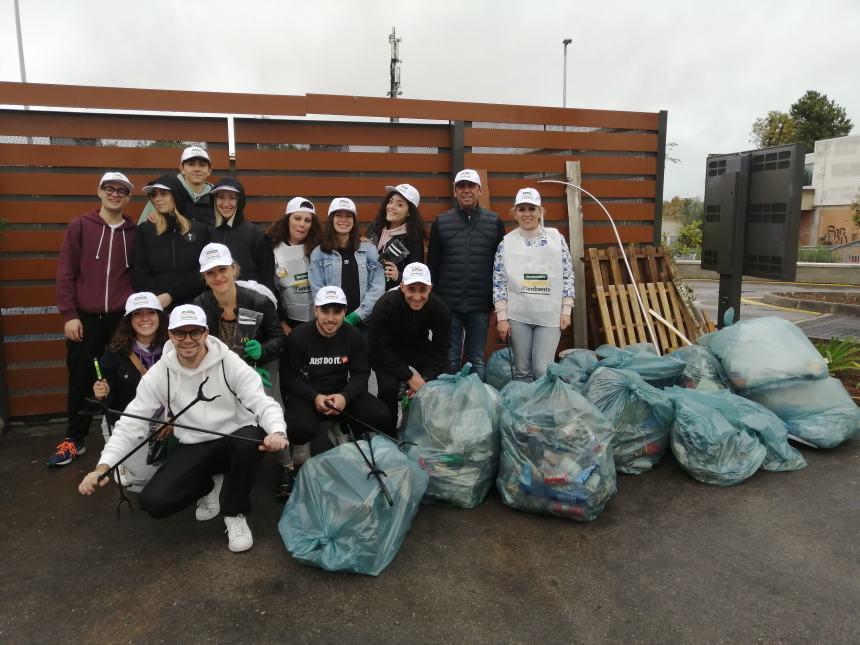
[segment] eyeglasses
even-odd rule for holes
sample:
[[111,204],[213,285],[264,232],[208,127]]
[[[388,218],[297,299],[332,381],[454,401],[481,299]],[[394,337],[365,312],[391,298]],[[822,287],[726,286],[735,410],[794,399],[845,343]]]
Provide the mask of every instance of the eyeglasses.
[[177,341],[182,341],[189,337],[193,340],[199,340],[203,335],[206,330],[196,329],[191,331],[179,330],[174,330],[170,332]]
[[107,194],[112,195],[116,194],[117,196],[124,197],[129,196],[130,192],[127,188],[123,187],[105,186],[100,186],[101,190]]

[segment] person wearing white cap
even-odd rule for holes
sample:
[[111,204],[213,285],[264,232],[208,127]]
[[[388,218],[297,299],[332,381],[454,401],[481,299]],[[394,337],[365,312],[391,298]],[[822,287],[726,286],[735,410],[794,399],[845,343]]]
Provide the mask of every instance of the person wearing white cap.
[[533,188],[524,188],[517,193],[514,206],[511,211],[519,226],[508,234],[499,245],[494,259],[493,276],[493,299],[497,316],[497,329],[502,340],[510,341],[514,364],[514,380],[528,382],[540,378],[554,359],[561,332],[570,325],[574,294],[574,279],[570,253],[564,238],[556,229],[543,227],[544,208],[538,191]]
[[406,183],[395,186],[385,186],[386,195],[381,204],[375,219],[368,228],[366,236],[377,248],[384,270],[386,291],[400,284],[402,272],[405,266],[413,262],[423,262],[425,233],[423,223],[419,209],[420,195],[417,189],[411,185]]
[[[99,363],[100,373],[92,388],[94,397],[106,403],[110,408],[123,411],[134,398],[142,376],[161,358],[163,347],[168,339],[168,321],[161,305],[154,294],[140,291],[129,296],[125,305],[125,313]],[[157,467],[147,465],[145,451],[140,451],[119,468],[122,482],[136,492],[150,479]],[[103,417],[102,427],[106,442],[109,438],[111,425],[119,418],[115,413]]]
[[309,278],[310,255],[319,243],[320,233],[320,226],[313,203],[302,197],[294,197],[287,204],[284,216],[271,225],[266,233],[272,245],[275,259],[275,278],[276,288],[280,298],[282,318],[281,325],[285,334],[289,334],[294,327],[313,318],[313,299]]
[[[287,448],[286,428],[281,410],[276,401],[265,394],[258,374],[217,338],[209,336],[205,313],[196,305],[180,305],[171,312],[168,326],[170,340],[161,359],[143,375],[135,397],[125,409],[128,414],[148,418],[163,405],[169,418],[180,410],[185,411],[177,422],[192,428],[173,426],[170,430],[178,441],[164,464],[140,492],[139,505],[154,518],[167,517],[196,503],[195,515],[198,521],[208,521],[223,511],[229,549],[236,553],[251,548],[253,541],[245,516],[252,510],[249,497],[264,452]],[[149,422],[123,415],[116,424],[94,470],[86,475],[79,485],[79,492],[88,496],[108,481],[97,479],[125,456],[149,431]],[[216,431],[233,437],[222,437],[191,428]]]
[[131,261],[136,235],[134,223],[124,212],[129,203],[133,185],[124,174],[112,170],[102,176],[97,188],[100,206],[72,220],[66,228],[59,254],[56,278],[57,306],[63,318],[67,352],[66,361],[69,376],[67,400],[68,424],[65,436],[47,460],[47,467],[65,466],[86,451],[85,442],[92,418],[79,414],[86,406],[85,400],[95,379],[93,360],[100,357],[117,324],[123,316],[123,303],[133,291]]
[[[185,147],[180,157],[179,173],[175,176],[186,191],[189,201],[182,213],[192,221],[199,221],[207,225],[213,225],[213,218],[212,205],[209,194],[213,186],[207,181],[211,173],[211,161],[206,148],[196,145]],[[151,203],[147,203],[137,223],[142,223],[148,219],[154,208]]]
[[244,211],[246,202],[245,190],[241,182],[231,176],[218,181],[210,193],[213,202],[214,224],[210,231],[211,241],[226,245],[241,268],[243,280],[252,281],[263,285],[274,293],[274,258],[272,247],[263,230],[255,224],[246,220]]
[[241,269],[226,245],[212,242],[206,245],[199,255],[199,269],[208,288],[192,301],[205,312],[210,333],[218,338],[241,357],[259,373],[267,394],[273,395],[277,388],[278,361],[284,340],[284,336],[279,324],[275,303],[256,290],[237,283],[237,278]]
[[357,222],[357,210],[353,200],[341,197],[333,200],[329,207],[327,220],[323,228],[320,244],[311,254],[309,277],[312,293],[316,294],[323,286],[334,285],[343,289],[347,299],[347,314],[345,320],[349,325],[358,326],[368,323],[375,303],[384,291],[384,277],[377,250],[370,242],[360,240]]
[[198,258],[203,247],[209,242],[210,236],[209,228],[201,222],[188,219],[183,212],[190,200],[176,177],[171,174],[164,174],[150,182],[142,189],[155,207],[150,219],[138,226],[137,239],[133,259],[135,290],[154,292],[165,309],[192,301],[204,288],[198,272]]
[[483,381],[485,368],[484,352],[492,307],[492,267],[495,250],[505,234],[504,224],[495,213],[480,206],[479,200],[482,193],[481,178],[475,170],[463,169],[455,176],[453,192],[457,205],[436,218],[431,228],[428,245],[427,263],[434,281],[434,290],[447,304],[451,312],[451,339],[449,353],[448,373],[456,373],[464,359],[472,364],[472,369]]
[[[339,421],[341,410],[384,433],[393,435],[394,429],[391,415],[383,403],[367,391],[370,370],[367,345],[361,332],[352,326],[343,324],[347,308],[347,296],[341,288],[333,285],[323,285],[315,295],[314,320],[297,326],[287,337],[285,375],[285,414],[290,440],[294,444],[310,444],[311,454],[318,454],[332,447],[327,434],[321,431],[321,423],[327,420]],[[357,435],[366,432],[368,427],[356,423],[350,426]]]
[[404,269],[400,286],[385,293],[376,303],[373,313],[373,323],[369,332],[371,366],[376,374],[379,399],[388,406],[393,418],[397,418],[397,397],[402,384],[406,383],[406,394],[411,398],[426,382],[434,379],[446,369],[450,338],[450,313],[444,301],[432,292],[432,281],[430,271],[426,265],[416,262],[408,264]]

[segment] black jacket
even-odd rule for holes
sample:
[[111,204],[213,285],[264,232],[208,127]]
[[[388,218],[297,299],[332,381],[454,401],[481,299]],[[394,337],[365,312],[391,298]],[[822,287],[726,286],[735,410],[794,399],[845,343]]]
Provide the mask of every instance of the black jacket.
[[[279,319],[274,305],[267,297],[251,289],[237,285],[237,307],[263,313],[263,320],[254,339],[260,342],[262,347],[261,357],[255,361],[246,359],[248,363],[254,366],[262,366],[278,359],[284,344],[284,335],[279,323]],[[205,312],[210,334],[217,337],[219,333],[220,322],[223,312],[211,291],[207,289],[195,299],[193,303],[201,307]],[[240,344],[238,337],[232,341],[224,341],[232,349]],[[243,358],[245,354],[239,353]]]
[[[274,257],[271,242],[260,227],[253,223],[245,220],[244,211],[246,200],[244,189],[241,183],[230,176],[219,181],[212,190],[216,191],[218,187],[228,185],[239,190],[238,197],[237,210],[230,223],[222,222],[220,226],[211,226],[211,241],[226,245],[230,250],[234,260],[239,264],[241,271],[240,278],[244,280],[253,280],[264,285],[274,292]],[[212,192],[210,221],[215,222],[215,196]]]
[[168,293],[173,299],[172,306],[190,303],[204,288],[204,283],[199,271],[199,256],[202,249],[209,241],[209,231],[205,225],[192,220],[190,231],[184,235],[180,234],[174,218],[167,218],[168,228],[162,235],[157,235],[155,226],[150,220],[140,224],[136,235],[133,256],[133,280],[135,291],[149,291],[155,294]]
[[[100,366],[103,377],[107,380],[110,390],[107,400],[109,407],[118,410],[124,410],[131,401],[135,398],[138,385],[141,379],[141,374],[131,361],[127,352],[113,352],[108,349],[104,353],[100,360]],[[119,419],[119,415],[110,414],[110,420],[113,424]]]
[[434,379],[445,370],[450,342],[450,312],[444,301],[432,292],[420,311],[411,310],[400,288],[385,293],[376,303],[373,310],[373,323],[369,330],[369,342],[371,353],[371,366],[376,372],[387,372],[403,382],[411,377],[410,365],[416,368],[425,380]]
[[295,397],[312,403],[318,394],[326,395],[339,393],[349,402],[367,391],[367,385],[370,371],[367,345],[360,331],[345,322],[333,337],[326,337],[319,333],[314,319],[296,327],[287,337],[282,384],[283,398]]
[[[402,242],[409,252],[408,256],[396,265],[402,278],[403,269],[409,264],[415,262],[424,262],[424,247],[423,240],[411,240],[407,234],[400,234],[392,237],[386,245],[390,244],[392,240],[396,239]],[[366,236],[378,249],[378,242],[382,232],[378,230],[375,222],[369,225]],[[390,290],[391,288],[400,284],[401,280],[391,281],[386,278],[385,289]]]
[[505,234],[504,223],[491,211],[478,207],[468,216],[458,206],[438,216],[431,228],[428,247],[428,265],[432,275],[434,292],[444,300],[451,311],[460,314],[489,311],[492,307],[492,270],[495,253]]

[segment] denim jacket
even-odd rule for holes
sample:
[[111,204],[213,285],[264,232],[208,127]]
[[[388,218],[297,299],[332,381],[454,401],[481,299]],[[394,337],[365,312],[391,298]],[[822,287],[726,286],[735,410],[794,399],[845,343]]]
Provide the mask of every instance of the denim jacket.
[[[360,305],[356,311],[363,321],[367,321],[370,317],[375,303],[384,292],[385,280],[383,270],[379,262],[377,249],[370,243],[363,241],[354,253],[358,268],[360,295]],[[314,296],[323,286],[341,286],[341,276],[342,258],[336,250],[328,253],[323,252],[318,245],[312,252],[310,257],[309,278],[311,291]]]

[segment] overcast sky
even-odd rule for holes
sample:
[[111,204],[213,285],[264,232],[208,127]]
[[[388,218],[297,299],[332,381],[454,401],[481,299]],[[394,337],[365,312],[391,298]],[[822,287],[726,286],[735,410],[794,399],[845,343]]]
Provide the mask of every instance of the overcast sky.
[[[668,138],[681,162],[667,165],[664,197],[703,195],[705,155],[750,149],[749,134],[752,121],[772,109],[785,110],[809,88],[822,92],[846,108],[860,134],[860,83],[858,79],[860,3],[855,0],[724,0],[714,3],[679,0],[644,1],[510,0],[241,0],[19,0],[27,78],[29,82],[129,87],[289,94],[324,93],[384,96],[388,89],[389,31],[395,25],[401,41],[403,97],[556,106],[562,102],[563,38],[574,38],[568,52],[568,107],[669,112]],[[0,0],[0,81],[20,81],[13,0]]]

